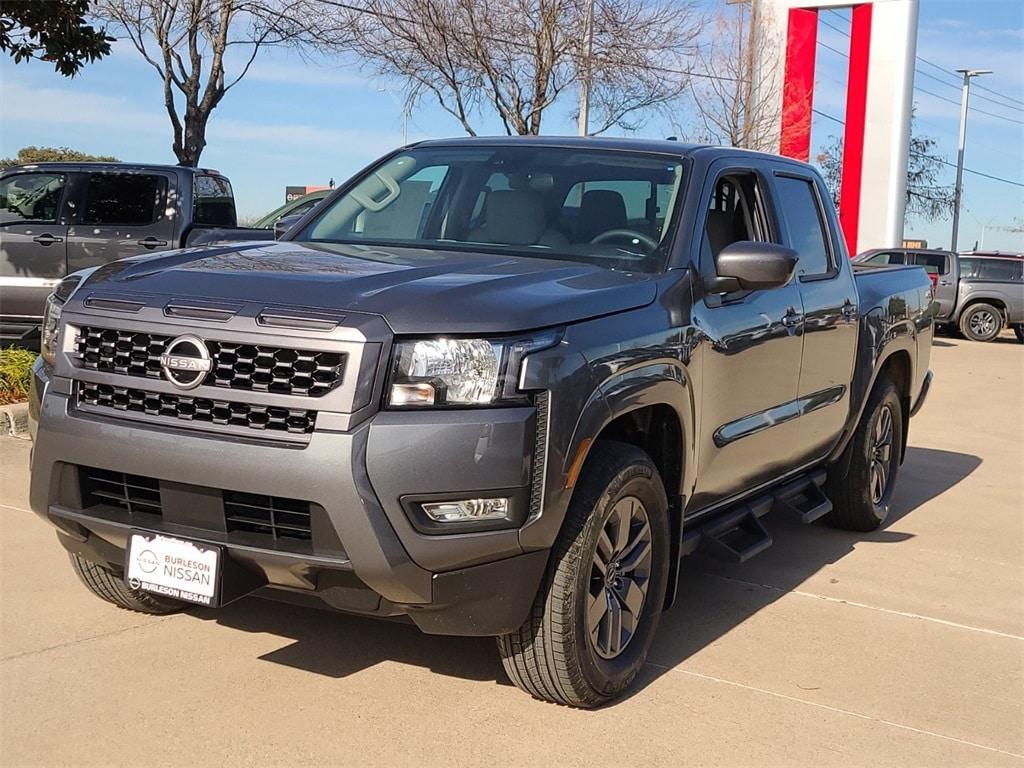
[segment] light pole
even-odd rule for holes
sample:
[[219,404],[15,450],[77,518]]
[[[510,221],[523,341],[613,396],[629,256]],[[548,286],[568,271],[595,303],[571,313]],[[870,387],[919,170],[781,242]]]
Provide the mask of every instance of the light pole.
[[956,252],[958,247],[958,235],[962,193],[962,181],[965,149],[966,129],[971,78],[981,75],[991,74],[993,70],[981,69],[961,69],[956,71],[963,75],[957,169],[954,193],[954,203],[951,242],[951,250]]
[[593,43],[594,6],[596,0],[589,0],[587,4],[587,10],[585,18],[584,37],[582,44],[582,52],[580,92],[580,101],[578,123],[578,135],[584,137],[588,135],[589,131],[590,92],[591,86],[591,62]]

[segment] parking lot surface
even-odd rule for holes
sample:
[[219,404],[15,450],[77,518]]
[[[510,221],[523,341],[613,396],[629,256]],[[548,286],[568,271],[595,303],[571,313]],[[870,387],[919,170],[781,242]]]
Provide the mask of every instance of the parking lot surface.
[[53,531],[26,506],[29,442],[0,438],[0,761],[4,765],[590,765],[1024,765],[1024,348],[1008,337],[990,345],[938,338],[933,353],[934,385],[925,408],[913,422],[891,522],[880,532],[856,534],[767,517],[776,545],[745,565],[730,565],[696,556],[685,561],[680,601],[664,618],[637,694],[597,712],[576,711],[534,701],[505,681],[492,640],[424,636],[415,628],[246,598],[221,610],[153,617],[129,613],[98,600],[78,584]]

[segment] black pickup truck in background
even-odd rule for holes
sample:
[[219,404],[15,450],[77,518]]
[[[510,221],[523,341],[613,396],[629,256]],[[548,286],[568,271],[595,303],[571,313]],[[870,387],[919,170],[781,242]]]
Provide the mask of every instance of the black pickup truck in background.
[[101,266],[66,277],[49,301],[30,407],[33,436],[31,507],[54,525],[86,587],[115,605],[151,613],[169,613],[191,602],[216,607],[249,593],[380,617],[406,616],[426,633],[495,636],[508,677],[538,699],[595,707],[628,691],[644,662],[662,612],[674,600],[681,558],[699,548],[741,562],[773,544],[762,518],[768,511],[864,532],[886,523],[911,420],[927,394],[933,329],[931,281],[920,267],[852,267],[826,187],[811,166],[770,155],[662,141],[514,137],[427,142],[399,149],[347,183],[275,242],[212,245]]
[[215,170],[174,166],[119,163],[54,162],[10,167],[0,173],[0,341],[26,341],[38,336],[45,299],[63,277],[75,271],[131,256],[185,247],[206,229],[236,227],[236,211],[230,181]]

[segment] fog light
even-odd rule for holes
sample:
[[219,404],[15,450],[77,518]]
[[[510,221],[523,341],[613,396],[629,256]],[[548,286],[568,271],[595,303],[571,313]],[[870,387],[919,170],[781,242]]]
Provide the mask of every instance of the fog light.
[[425,513],[433,520],[439,522],[452,522],[472,520],[489,520],[508,519],[509,505],[509,498],[491,498],[487,499],[474,499],[438,502],[429,502],[421,504]]

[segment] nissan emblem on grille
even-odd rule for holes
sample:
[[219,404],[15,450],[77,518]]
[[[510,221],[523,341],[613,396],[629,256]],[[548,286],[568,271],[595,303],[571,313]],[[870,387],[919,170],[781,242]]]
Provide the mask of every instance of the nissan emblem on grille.
[[199,386],[212,368],[211,356],[204,341],[193,335],[182,335],[169,342],[163,354],[160,355],[160,364],[166,378],[177,387],[184,390],[190,390]]

